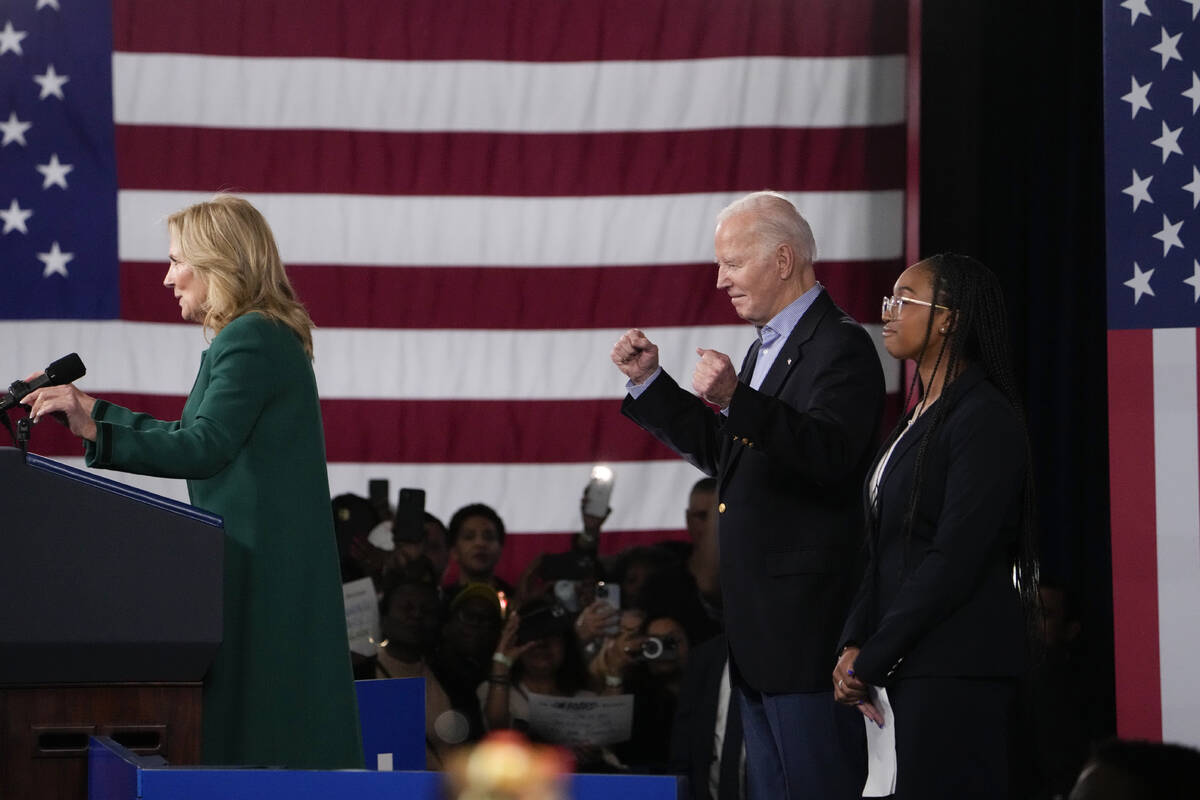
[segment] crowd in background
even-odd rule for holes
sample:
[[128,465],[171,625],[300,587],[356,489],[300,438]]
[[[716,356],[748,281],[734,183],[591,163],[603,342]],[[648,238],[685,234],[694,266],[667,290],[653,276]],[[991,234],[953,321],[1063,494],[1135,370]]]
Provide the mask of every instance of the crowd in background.
[[[395,530],[390,509],[357,495],[341,495],[332,501],[344,582],[370,577],[379,598],[381,638],[374,656],[354,655],[356,678],[424,677],[426,684],[427,766],[439,770],[452,748],[480,740],[488,731],[512,728],[538,740],[538,731],[529,729],[529,694],[563,697],[633,694],[633,737],[616,745],[573,748],[578,771],[689,774],[695,797],[743,797],[741,740],[728,717],[727,647],[723,636],[718,563],[716,488],[713,479],[702,479],[680,503],[688,538],[633,547],[604,558],[597,553],[604,518],[585,515],[568,551],[538,555],[511,584],[495,573],[505,542],[505,524],[492,507],[478,502],[463,507],[446,524],[426,512],[420,532]],[[1018,777],[1030,797],[1065,797],[1091,751],[1088,703],[1073,680],[1082,634],[1074,601],[1066,589],[1047,578],[1041,585],[1045,652],[1024,690],[1026,774]],[[721,790],[723,779],[738,788]]]
[[600,557],[598,547],[604,518],[582,514],[582,527],[566,552],[541,554],[524,568],[514,586],[496,574],[506,535],[503,519],[489,506],[478,502],[459,509],[446,524],[427,512],[419,532],[397,530],[388,509],[354,494],[334,498],[333,509],[344,582],[370,577],[379,597],[381,639],[375,656],[355,655],[356,678],[423,677],[426,681],[428,767],[438,769],[452,747],[479,740],[487,731],[512,728],[538,739],[528,722],[530,694],[562,697],[632,694],[634,698],[633,738],[609,747],[575,747],[575,758],[580,770],[662,772],[687,755],[680,746],[672,753],[671,733],[690,650],[721,634],[721,613],[717,569],[715,481],[705,478],[693,488],[685,511],[689,539],[629,548],[612,557]]

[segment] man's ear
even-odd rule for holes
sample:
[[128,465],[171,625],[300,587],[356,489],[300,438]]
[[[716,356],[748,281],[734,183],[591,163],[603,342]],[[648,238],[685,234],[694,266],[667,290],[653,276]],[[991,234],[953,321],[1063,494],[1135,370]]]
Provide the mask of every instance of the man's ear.
[[791,278],[796,269],[796,257],[795,252],[791,245],[784,243],[780,243],[776,248],[774,252],[777,271],[781,280],[787,280]]

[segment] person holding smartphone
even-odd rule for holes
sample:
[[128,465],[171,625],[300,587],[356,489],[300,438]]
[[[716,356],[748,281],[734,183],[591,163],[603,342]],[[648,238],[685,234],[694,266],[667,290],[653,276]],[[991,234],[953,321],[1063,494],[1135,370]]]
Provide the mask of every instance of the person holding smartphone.
[[587,689],[588,676],[569,615],[547,598],[537,598],[509,614],[499,640],[487,680],[479,686],[478,693],[488,730],[512,728],[528,733],[529,699],[530,693],[560,697],[593,696],[593,692]]

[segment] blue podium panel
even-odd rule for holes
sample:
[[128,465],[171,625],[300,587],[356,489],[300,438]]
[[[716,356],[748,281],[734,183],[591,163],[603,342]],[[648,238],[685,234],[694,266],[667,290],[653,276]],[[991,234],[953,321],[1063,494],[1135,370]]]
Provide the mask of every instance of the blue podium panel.
[[141,758],[107,737],[93,737],[90,741],[88,760],[88,800],[344,800],[351,797],[360,800],[404,798],[408,800],[443,800],[441,773],[420,771],[384,772],[361,770],[336,771],[206,767],[168,767],[155,760]]
[[140,795],[127,800],[344,800],[349,797],[363,800],[403,798],[407,800],[444,800],[441,792],[442,774],[434,772],[317,771],[287,770],[170,768],[141,770]]
[[[386,772],[365,770],[321,771],[178,767],[161,766],[161,762],[140,758],[106,737],[93,737],[89,749],[88,800],[341,800],[352,797],[358,800],[446,800],[442,773],[422,771],[398,771]],[[672,776],[614,775],[570,775],[567,795],[574,800],[680,800],[682,781]]]
[[368,769],[378,769],[381,755],[391,760],[391,770],[424,770],[426,765],[425,726],[425,682],[423,678],[397,678],[393,679],[359,680],[355,682],[365,763]]

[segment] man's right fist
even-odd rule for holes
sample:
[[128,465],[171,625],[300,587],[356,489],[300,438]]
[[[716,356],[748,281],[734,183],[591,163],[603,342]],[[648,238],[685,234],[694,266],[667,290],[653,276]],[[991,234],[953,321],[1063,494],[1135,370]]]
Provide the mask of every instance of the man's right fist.
[[641,330],[631,329],[623,335],[614,345],[611,354],[612,362],[635,384],[641,384],[657,370],[659,365],[658,347],[649,340]]

